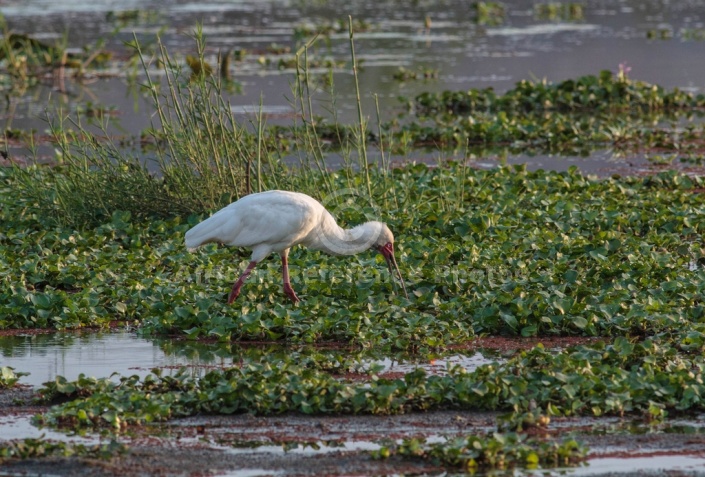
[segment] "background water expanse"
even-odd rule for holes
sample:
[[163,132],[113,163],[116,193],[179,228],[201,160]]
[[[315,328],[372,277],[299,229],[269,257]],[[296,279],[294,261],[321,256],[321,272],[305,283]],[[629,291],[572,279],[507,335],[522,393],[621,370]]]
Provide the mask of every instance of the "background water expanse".
[[[311,50],[311,59],[321,62],[320,74],[332,71],[335,88],[335,109],[342,122],[352,122],[357,114],[346,24],[348,15],[365,25],[355,35],[356,48],[361,67],[359,80],[365,116],[375,117],[374,94],[379,98],[382,120],[388,120],[404,109],[403,101],[423,91],[462,90],[491,87],[501,93],[523,79],[558,81],[607,70],[618,71],[621,63],[631,77],[666,87],[702,92],[705,85],[705,2],[700,0],[668,1],[642,0],[564,2],[558,11],[548,11],[547,2],[503,1],[504,13],[498,18],[480,16],[471,2],[456,0],[403,2],[388,0],[366,1],[239,1],[131,0],[120,2],[109,1],[5,0],[0,7],[8,29],[49,43],[66,42],[71,49],[91,49],[102,41],[115,58],[104,76],[94,76],[80,82],[68,79],[63,92],[57,91],[56,81],[49,78],[20,97],[9,95],[1,116],[4,127],[46,130],[45,114],[97,106],[114,110],[113,124],[121,134],[137,135],[152,123],[150,109],[128,79],[139,69],[128,62],[134,51],[125,45],[135,36],[148,48],[158,33],[171,53],[181,60],[196,53],[191,33],[201,23],[207,40],[207,54],[214,62],[219,52],[242,55],[230,63],[230,73],[240,88],[230,94],[235,112],[247,120],[260,108],[269,115],[268,123],[289,122],[291,88],[295,73],[287,61],[310,37],[296,33],[322,25],[331,25],[331,33],[318,39]],[[580,161],[587,171],[599,167],[610,155],[608,151]],[[413,72],[430,74],[431,78],[405,81],[396,80],[400,67]],[[317,109],[324,115],[332,108],[329,94],[321,90]],[[545,156],[531,161],[552,161]]]

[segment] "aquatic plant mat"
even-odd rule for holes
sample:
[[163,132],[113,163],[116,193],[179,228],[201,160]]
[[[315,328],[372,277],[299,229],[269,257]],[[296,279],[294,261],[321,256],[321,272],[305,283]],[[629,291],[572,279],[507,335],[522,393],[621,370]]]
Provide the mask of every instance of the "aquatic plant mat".
[[[417,412],[449,413],[471,421],[485,411],[483,422],[443,438],[405,433],[374,439],[368,455],[388,462],[471,470],[578,465],[586,457],[585,435],[558,428],[568,418],[607,416],[635,420],[647,428],[669,425],[670,420],[703,412],[703,294],[704,284],[702,236],[705,225],[701,179],[670,173],[644,178],[591,179],[577,172],[528,172],[522,167],[481,170],[450,163],[433,168],[414,164],[393,170],[386,177],[396,194],[379,208],[329,207],[345,223],[358,223],[367,211],[388,222],[395,233],[400,262],[410,293],[410,299],[394,294],[382,261],[373,255],[339,259],[302,249],[291,252],[292,282],[303,301],[295,306],[283,300],[277,260],[267,260],[245,285],[242,296],[229,307],[224,295],[248,256],[236,250],[212,245],[193,255],[183,248],[183,233],[199,217],[143,220],[118,211],[102,225],[77,228],[59,224],[23,195],[15,170],[2,171],[2,204],[0,326],[4,329],[106,327],[117,319],[146,336],[172,335],[196,339],[283,342],[303,351],[280,354],[243,354],[239,366],[202,373],[156,371],[148,376],[64,379],[60,376],[37,391],[45,404],[35,423],[72,432],[88,430],[114,436],[100,445],[46,444],[31,440],[3,442],[0,456],[7,460],[75,455],[99,461],[119,458],[130,433],[160,428],[178,418],[213,415],[284,416],[417,416]],[[597,341],[554,349],[539,344],[470,370],[454,365],[441,374],[419,370],[388,376],[375,367],[360,368],[367,352],[408,351],[424,357],[466,343],[482,335],[525,337],[535,343],[543,337],[595,337]],[[3,367],[2,386],[15,390],[19,374]],[[318,178],[334,184],[350,179],[335,172]],[[304,345],[328,343],[344,350],[308,349]],[[262,442],[295,446],[275,436]],[[369,171],[373,184],[380,172]],[[306,439],[302,445],[321,445]]]

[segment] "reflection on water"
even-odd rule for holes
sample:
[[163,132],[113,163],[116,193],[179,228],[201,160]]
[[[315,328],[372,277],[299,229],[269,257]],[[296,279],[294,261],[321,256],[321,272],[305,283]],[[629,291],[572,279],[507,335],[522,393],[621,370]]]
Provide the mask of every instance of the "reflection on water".
[[144,376],[154,367],[179,367],[187,365],[196,367],[229,366],[234,362],[231,356],[219,356],[217,352],[213,352],[204,360],[199,354],[188,356],[167,353],[155,342],[140,338],[129,332],[116,332],[114,333],[84,333],[80,334],[64,333],[41,335],[0,337],[0,365],[13,367],[16,372],[29,372],[30,376],[21,377],[20,383],[38,386],[60,375],[70,380],[76,379],[81,373],[98,378],[108,376],[114,372],[124,375],[136,374]]
[[55,430],[48,428],[41,428],[34,425],[32,421],[33,416],[26,414],[21,415],[0,415],[0,442],[4,440],[25,439],[38,439],[43,438],[47,440],[51,440],[67,442],[73,442],[85,445],[94,445],[100,443],[100,438],[95,435],[79,435],[75,434],[69,435],[64,432]]
[[496,353],[489,350],[470,351],[466,354],[440,355],[412,355],[405,353],[390,354],[370,350],[324,349],[278,345],[245,345],[230,343],[202,342],[168,339],[147,340],[127,331],[94,333],[62,333],[0,337],[0,366],[10,366],[17,372],[27,372],[31,375],[21,377],[20,383],[38,386],[59,376],[74,380],[81,374],[98,378],[107,377],[114,373],[126,376],[137,374],[144,377],[154,368],[162,368],[166,374],[187,366],[194,375],[200,375],[212,369],[266,362],[271,363],[286,362],[340,374],[368,370],[373,364],[377,372],[410,372],[419,367],[433,374],[443,373],[450,365],[459,365],[470,371],[481,365],[497,360]]
[[504,360],[486,351],[481,352],[480,351],[467,354],[459,354],[447,356],[440,358],[425,359],[420,361],[404,360],[400,361],[390,358],[386,358],[379,360],[372,360],[363,362],[363,369],[372,369],[373,367],[378,374],[389,373],[410,373],[417,369],[422,369],[431,374],[445,374],[450,368],[458,366],[464,368],[467,372],[471,372],[481,366],[495,362],[500,362]]

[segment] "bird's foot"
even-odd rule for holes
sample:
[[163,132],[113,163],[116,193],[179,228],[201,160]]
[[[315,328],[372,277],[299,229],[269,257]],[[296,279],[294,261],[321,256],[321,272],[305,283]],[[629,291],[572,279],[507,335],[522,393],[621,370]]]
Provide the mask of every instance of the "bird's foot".
[[284,284],[284,290],[287,295],[292,301],[293,303],[297,303],[300,301],[290,284]]
[[228,300],[228,304],[230,304],[239,296],[240,290],[248,276],[258,263],[255,261],[251,261],[246,269],[242,274],[235,282],[229,295]]

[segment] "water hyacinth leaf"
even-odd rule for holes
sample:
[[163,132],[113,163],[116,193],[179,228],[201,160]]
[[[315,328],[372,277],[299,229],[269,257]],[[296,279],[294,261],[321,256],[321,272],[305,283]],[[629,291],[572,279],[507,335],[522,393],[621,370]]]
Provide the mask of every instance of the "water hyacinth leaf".
[[0,369],[0,389],[8,388],[12,387],[19,381],[21,377],[29,375],[29,373],[21,372],[15,372],[13,367],[2,366]]
[[45,294],[39,293],[31,295],[31,301],[37,308],[42,309],[49,309],[51,305],[51,298]]
[[511,314],[504,312],[499,312],[499,314],[502,319],[510,328],[515,329],[518,327],[518,322],[516,318],[516,317]]
[[569,270],[565,272],[564,277],[567,283],[572,284],[574,284],[579,276],[577,271],[573,270]]
[[76,390],[76,385],[73,383],[68,381],[61,376],[60,376],[55,379],[55,384],[57,391],[63,394],[69,395],[73,394]]

